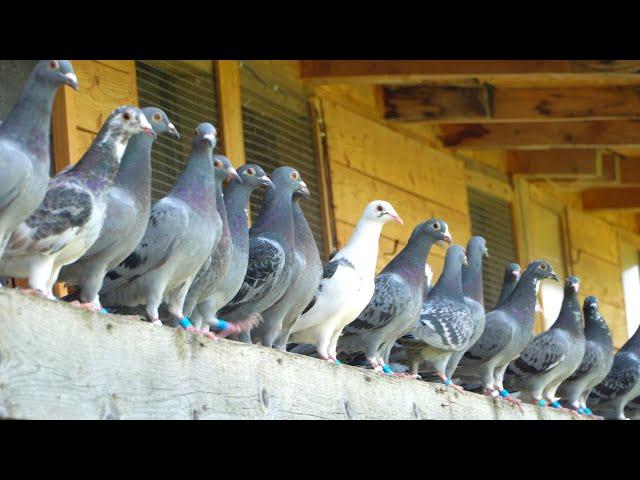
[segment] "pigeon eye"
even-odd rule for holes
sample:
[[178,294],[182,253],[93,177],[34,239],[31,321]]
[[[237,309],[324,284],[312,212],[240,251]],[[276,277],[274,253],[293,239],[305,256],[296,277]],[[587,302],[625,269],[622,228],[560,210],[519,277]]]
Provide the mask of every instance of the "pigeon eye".
[[222,167],[222,163],[218,160],[214,160],[214,165],[216,168],[220,168]]
[[293,171],[290,175],[290,177],[294,180],[298,180],[300,176],[298,172],[297,171]]
[[434,231],[435,230],[440,230],[441,227],[439,223],[438,224],[437,222],[433,224]]
[[128,112],[124,112],[123,114],[123,118],[125,121],[129,121],[131,118],[131,114]]
[[52,70],[56,70],[59,68],[59,64],[58,61],[54,60],[52,60],[49,62],[49,66]]
[[246,174],[251,176],[255,175],[255,172],[253,168],[250,168],[246,170]]
[[376,210],[379,212],[383,212],[384,210],[383,206],[381,205],[377,205]]
[[547,269],[547,268],[546,264],[541,264],[540,267],[541,270],[546,271]]
[[154,122],[160,122],[162,119],[161,115],[159,113],[155,113],[152,118]]

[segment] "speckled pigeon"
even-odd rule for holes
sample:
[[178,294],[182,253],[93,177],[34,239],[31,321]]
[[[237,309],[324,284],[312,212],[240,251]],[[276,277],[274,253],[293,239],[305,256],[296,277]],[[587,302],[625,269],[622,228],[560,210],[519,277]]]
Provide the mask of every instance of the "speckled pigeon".
[[[210,256],[199,270],[187,294],[184,304],[184,313],[190,318],[194,310],[198,305],[212,295],[229,269],[233,252],[232,239],[223,192],[222,182],[229,177],[235,184],[243,181],[228,158],[222,155],[213,155],[214,160],[219,160],[225,169],[216,170],[216,203],[217,213],[222,225],[220,237],[215,244]],[[204,317],[198,316],[192,320],[196,329],[201,330],[204,325]]]
[[76,75],[70,62],[66,60],[43,60],[38,63],[30,75],[20,97],[0,126],[0,204],[0,259],[3,255],[4,249],[11,233],[32,214],[44,199],[47,189],[51,162],[50,149],[50,130],[53,101],[58,88],[63,85],[68,85],[77,90],[78,86]]
[[[295,241],[293,219],[293,196],[296,192],[304,194],[308,189],[299,172],[292,167],[277,167],[270,176],[275,188],[266,190],[261,211],[250,231],[249,263],[242,286],[233,299],[219,312],[226,320],[238,322],[255,313],[261,313],[276,303],[288,289],[293,275]],[[251,342],[250,331],[244,331],[240,339],[245,342]]]
[[506,376],[508,383],[520,391],[520,399],[524,400],[528,399],[536,402],[539,406],[545,406],[548,402],[552,407],[561,408],[560,398],[555,395],[561,383],[572,375],[580,365],[585,352],[585,345],[584,322],[578,295],[580,280],[574,276],[568,276],[565,282],[564,295],[560,312],[557,319],[549,329],[533,338],[527,345],[518,358],[512,361],[507,369]]
[[509,296],[515,287],[519,279],[521,274],[520,269],[520,265],[516,263],[509,263],[505,269],[502,288],[498,298],[494,307],[493,310],[500,308]]
[[255,329],[254,341],[259,340],[262,345],[270,347],[275,346],[281,350],[285,350],[291,328],[306,307],[313,298],[323,277],[323,267],[315,239],[299,202],[309,194],[295,193],[293,207],[293,218],[295,238],[295,249],[293,274],[289,288],[279,300],[269,308],[262,312],[263,323]]
[[216,209],[216,189],[215,170],[224,169],[221,161],[212,159],[212,151],[217,142],[215,127],[209,123],[202,123],[197,126],[191,146],[191,151],[186,167],[167,196],[155,203],[152,207],[146,230],[136,249],[122,262],[107,273],[100,295],[101,303],[108,307],[133,307],[144,304],[147,318],[155,324],[161,324],[158,311],[161,301],[167,303],[171,323],[178,321],[183,328],[196,330],[182,312],[185,295],[198,270],[210,255],[215,243],[220,236],[222,225]]
[[412,233],[406,246],[381,272],[375,279],[375,289],[372,299],[355,321],[346,326],[343,331],[343,336],[339,338],[337,350],[346,353],[364,352],[368,361],[376,372],[393,373],[387,363],[390,352],[397,338],[405,334],[412,328],[419,316],[423,298],[424,270],[427,257],[433,244],[437,242],[451,242],[448,225],[440,219],[431,219],[416,226]]
[[453,384],[446,372],[447,365],[453,353],[459,351],[464,351],[469,344],[474,333],[477,320],[473,315],[475,306],[466,301],[462,287],[462,266],[468,264],[464,249],[461,245],[453,245],[447,250],[442,274],[423,302],[419,317],[409,333],[398,339],[404,350],[409,363],[411,375],[417,376],[419,365],[424,361],[445,384],[461,390],[458,386]]
[[248,204],[252,191],[261,186],[267,186],[274,189],[273,184],[261,167],[254,164],[247,164],[240,167],[237,172],[242,182],[232,179],[224,189],[224,200],[232,247],[231,265],[215,290],[210,296],[196,306],[192,314],[194,324],[202,325],[202,331],[206,333],[210,327],[224,331],[223,336],[240,332],[235,323],[227,322],[217,316],[219,310],[231,300],[242,286],[248,263],[249,250]]
[[44,200],[34,213],[12,233],[0,264],[0,274],[27,279],[32,290],[53,299],[52,288],[62,267],[73,262],[82,256],[97,239],[103,224],[107,207],[107,194],[115,179],[124,152],[131,137],[142,132],[154,136],[151,126],[143,113],[137,107],[123,106],[111,113],[90,147],[77,164],[50,180]]
[[640,326],[634,334],[615,355],[611,369],[603,381],[594,387],[587,401],[587,405],[596,412],[602,414],[605,418],[626,419],[625,408],[628,403],[640,396]]
[[374,279],[379,247],[379,239],[383,226],[390,221],[403,223],[392,205],[385,201],[375,200],[367,205],[348,242],[323,266],[322,279],[314,297],[306,307],[299,319],[292,325],[290,341],[314,345],[320,358],[336,362],[336,346],[344,327],[356,319],[370,301],[375,289]]
[[585,322],[585,334],[586,340],[584,356],[577,370],[566,380],[560,385],[559,394],[575,410],[581,414],[592,414],[586,403],[590,391],[605,378],[613,363],[614,353],[612,338],[608,325],[599,312],[597,298],[593,296],[589,296],[584,300],[583,311]]
[[[144,233],[148,222],[151,203],[151,153],[154,137],[141,133],[131,138],[123,156],[116,180],[108,193],[106,217],[98,239],[82,257],[72,264],[65,266],[61,271],[59,279],[71,285],[78,285],[79,289],[77,293],[65,299],[79,299],[82,304],[94,304],[98,310],[101,306],[98,295],[106,272],[120,263],[136,248]],[[179,134],[164,112],[157,108],[150,107],[142,109],[156,136],[166,133],[180,139]]]
[[466,380],[480,380],[485,394],[494,397],[500,396],[509,401],[519,403],[503,386],[504,373],[510,362],[521,353],[533,336],[537,287],[542,279],[551,278],[557,281],[557,276],[548,263],[543,260],[537,260],[529,264],[511,295],[500,308],[486,314],[484,332],[479,339],[463,356],[455,375]]

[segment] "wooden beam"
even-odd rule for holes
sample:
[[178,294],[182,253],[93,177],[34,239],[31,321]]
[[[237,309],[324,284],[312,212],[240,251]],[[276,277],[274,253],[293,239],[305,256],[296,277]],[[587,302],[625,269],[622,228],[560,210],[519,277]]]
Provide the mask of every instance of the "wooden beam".
[[71,164],[74,160],[78,148],[77,144],[78,140],[77,135],[77,122],[76,93],[71,88],[63,87],[58,90],[54,102],[52,113],[52,136],[55,170],[55,172],[59,172]]
[[624,188],[598,188],[585,190],[582,194],[582,202],[584,210],[592,210],[601,209],[608,210],[631,209],[640,211],[640,187],[628,187]]
[[420,85],[398,87],[390,86],[384,87],[385,118],[400,121],[421,121],[429,123],[539,122],[565,120],[581,121],[588,120],[601,120],[634,119],[640,118],[640,89],[634,86],[587,87],[581,88],[494,88],[486,84],[470,86]]
[[406,84],[437,80],[467,80],[475,78],[484,81],[499,82],[503,80],[509,83],[522,85],[525,78],[525,85],[531,85],[531,81],[537,83],[556,82],[574,84],[593,85],[598,77],[603,82],[639,84],[640,61],[597,61],[547,60],[301,60],[301,77],[317,84],[326,83],[387,83]]
[[220,113],[220,124],[219,133],[222,151],[236,167],[245,163],[245,155],[242,119],[242,106],[240,92],[240,78],[237,60],[216,60],[215,64],[217,84],[217,91]]
[[622,157],[619,159],[620,165],[620,182],[623,184],[636,184],[640,187],[640,158]]
[[521,123],[468,124],[441,125],[442,132],[441,139],[445,147],[453,148],[486,149],[526,149],[559,148],[600,148],[621,146],[628,147],[635,147],[640,146],[640,121],[628,120],[617,120],[612,121]]
[[507,172],[511,174],[517,174],[529,177],[560,178],[597,178],[601,173],[600,164],[597,151],[592,149],[548,149],[550,150],[527,151],[509,151],[507,158]]

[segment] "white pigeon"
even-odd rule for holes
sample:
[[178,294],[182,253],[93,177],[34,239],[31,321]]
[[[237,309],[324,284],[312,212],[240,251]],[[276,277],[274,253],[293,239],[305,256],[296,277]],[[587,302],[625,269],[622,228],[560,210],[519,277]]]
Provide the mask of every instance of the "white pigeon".
[[385,201],[377,200],[368,204],[351,237],[345,246],[334,255],[331,260],[324,266],[322,279],[315,297],[292,327],[289,342],[294,343],[305,343],[315,345],[320,358],[336,362],[336,345],[344,327],[356,319],[372,298],[375,287],[374,279],[379,247],[379,239],[382,228],[388,221],[403,222],[391,204]]

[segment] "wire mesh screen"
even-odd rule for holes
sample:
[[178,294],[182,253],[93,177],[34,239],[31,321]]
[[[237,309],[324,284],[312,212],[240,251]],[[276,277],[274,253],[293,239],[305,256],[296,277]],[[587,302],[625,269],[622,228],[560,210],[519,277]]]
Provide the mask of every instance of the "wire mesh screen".
[[485,307],[488,310],[493,308],[501,290],[506,264],[516,261],[515,244],[513,234],[510,203],[504,200],[471,188],[468,191],[468,201],[471,220],[472,234],[483,236],[486,240],[490,256],[483,261],[483,283]]
[[189,153],[194,130],[199,123],[206,122],[212,123],[218,128],[219,118],[213,62],[209,60],[199,61],[184,61],[178,60],[164,61],[155,60],[151,61],[136,61],[136,68],[139,102],[141,108],[151,106],[162,108],[181,134],[181,139],[177,140],[166,135],[159,136],[154,143],[152,155],[152,196],[155,201],[166,195],[185,166]]
[[[263,167],[267,173],[280,166],[291,166],[298,170],[311,191],[311,197],[299,201],[308,223],[313,232],[319,250],[323,253],[323,231],[318,168],[315,152],[313,124],[308,105],[301,92],[295,96],[288,94],[274,91],[246,68],[240,70],[243,126],[246,158],[247,163],[255,163]],[[251,211],[252,221],[256,218],[261,209],[263,194],[262,190],[258,190],[251,198]]]

